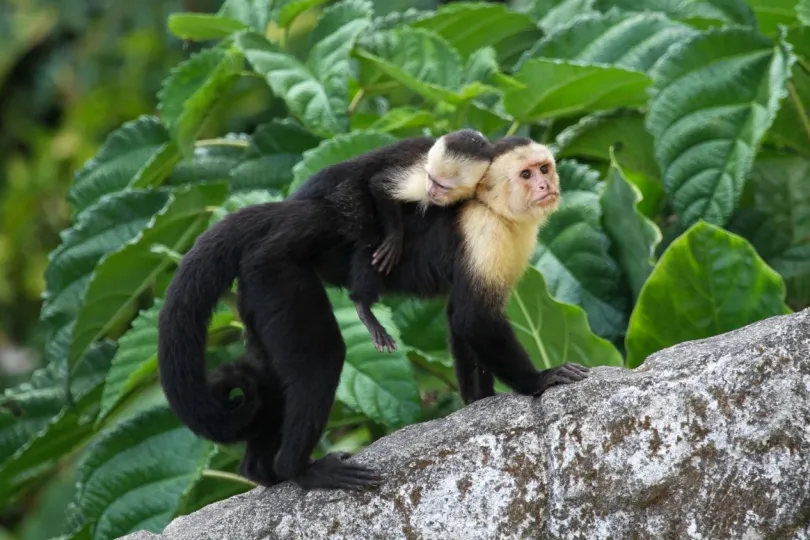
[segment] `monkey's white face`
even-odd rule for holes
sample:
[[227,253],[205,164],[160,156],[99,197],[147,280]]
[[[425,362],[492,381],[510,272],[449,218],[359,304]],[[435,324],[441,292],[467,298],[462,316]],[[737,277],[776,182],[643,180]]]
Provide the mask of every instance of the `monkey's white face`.
[[428,153],[425,169],[426,173],[426,192],[430,203],[440,206],[448,205],[461,200],[470,198],[474,196],[476,187],[481,180],[490,164],[488,160],[461,159],[447,154],[443,138],[440,138],[433,146]]
[[560,186],[554,158],[550,150],[544,145],[533,143],[531,145],[517,148],[496,158],[477,193],[478,197],[497,212],[514,221],[542,221],[557,209],[560,202]]

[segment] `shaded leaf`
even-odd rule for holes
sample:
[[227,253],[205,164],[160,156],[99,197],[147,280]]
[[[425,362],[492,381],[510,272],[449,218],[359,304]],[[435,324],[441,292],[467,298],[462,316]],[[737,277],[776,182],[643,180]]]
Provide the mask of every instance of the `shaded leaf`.
[[578,307],[556,301],[549,294],[542,274],[534,268],[528,268],[511,295],[507,308],[507,314],[519,340],[539,369],[547,369],[568,362],[572,362],[587,366],[606,365],[623,366],[622,357],[613,345],[593,333],[590,329],[585,312]]
[[408,347],[417,351],[429,360],[439,362],[448,367],[452,367],[452,358],[449,353],[447,336],[446,299],[439,300],[412,298],[403,298],[396,300],[388,300],[386,304],[391,307],[393,320],[400,333],[401,342]]
[[784,278],[787,289],[788,303],[799,309],[810,305],[810,160],[796,156],[764,154],[757,157],[749,182],[753,195],[753,207],[739,212],[730,223],[730,229],[748,239],[763,259]]
[[579,16],[583,16],[595,12],[593,5],[595,0],[529,0],[527,8],[527,12],[537,23],[540,28],[547,34],[551,33],[569,24],[574,19]]
[[800,0],[796,5],[796,13],[798,18],[801,23],[806,26],[810,26],[810,0]]
[[230,134],[225,137],[197,142],[191,156],[178,163],[167,180],[167,184],[174,186],[193,185],[218,181],[223,181],[229,178],[233,170],[244,161],[252,142],[247,136]]
[[654,75],[655,86],[646,121],[647,129],[655,137],[655,151],[667,190],[671,193],[673,205],[683,226],[688,226],[700,219],[721,225],[726,223],[738,203],[744,182],[761,139],[775,117],[784,94],[790,59],[785,47],[749,30],[735,28],[708,32],[686,41],[672,49],[658,65]]
[[[810,158],[810,73],[796,63],[791,70],[791,78],[787,85],[788,95],[782,103],[778,113],[768,133],[768,140],[780,146],[791,148]],[[810,30],[806,38],[810,40]]]
[[170,522],[186,494],[199,479],[212,451],[212,444],[196,437],[179,422],[168,407],[160,407],[148,411],[122,423],[95,442],[88,450],[77,471],[77,494],[74,502],[85,522],[93,527],[93,538],[97,540],[113,539],[140,530],[158,533]]
[[225,200],[227,189],[225,183],[182,187],[172,193],[164,208],[151,219],[140,234],[122,248],[108,255],[95,268],[78,312],[68,355],[68,364],[72,369],[90,344],[105,335],[131,307],[141,293],[154,282],[158,275],[168,267],[170,261],[151,251],[151,245],[160,244],[179,252],[190,246],[198,234],[204,230],[211,213],[211,208]]
[[436,12],[411,23],[413,28],[424,28],[435,32],[447,41],[463,58],[467,58],[479,49],[491,46],[497,51],[499,60],[507,63],[525,50],[541,37],[542,33],[536,26],[530,16],[510,10],[507,6],[483,3],[455,3],[440,7]]
[[187,155],[191,152],[197,135],[209,113],[235,83],[244,64],[242,54],[234,49],[210,48],[197,53],[175,68],[164,82],[158,96],[160,102],[159,109],[169,131],[183,153]]
[[613,250],[627,280],[634,300],[636,300],[644,283],[652,270],[654,263],[653,259],[655,248],[661,240],[661,232],[654,223],[639,213],[637,205],[642,198],[641,194],[634,185],[625,179],[619,166],[614,162],[611,167],[600,199],[603,215],[602,222],[605,230],[611,240]]
[[311,39],[312,43],[317,43],[323,40],[335,32],[343,26],[355,20],[371,20],[374,14],[374,8],[372,2],[365,0],[342,0],[325,8],[318,20],[315,27],[312,32]]
[[432,113],[416,108],[405,107],[393,109],[388,113],[374,121],[367,129],[371,131],[384,132],[393,132],[404,129],[413,128],[431,127],[435,124],[436,118]]
[[605,66],[591,66],[550,59],[531,59],[524,63],[514,76],[526,89],[511,91],[505,95],[504,106],[507,112],[522,122],[534,122],[545,119],[579,114],[622,107],[642,107],[647,101],[647,89],[651,81],[647,76],[640,72]]
[[778,25],[791,26],[797,24],[797,13],[798,9],[797,4],[801,4],[796,0],[746,0],[753,10],[758,23],[759,29],[763,34],[771,36],[776,36],[778,31]]
[[204,13],[171,13],[168,18],[168,29],[176,36],[182,39],[198,41],[204,41],[224,38],[248,27],[244,22],[224,16]]
[[627,298],[624,291],[623,278],[619,266],[609,254],[610,241],[601,224],[600,188],[598,184],[599,174],[586,166],[563,160],[558,166],[563,195],[560,207],[548,220],[539,233],[537,250],[532,264],[542,272],[552,296],[558,301],[580,306],[586,311],[591,328],[599,335],[608,339],[620,338],[625,332],[628,313]]
[[607,11],[613,8],[617,8],[626,11],[643,11],[663,12],[671,18],[685,20],[701,27],[716,26],[717,21],[729,24],[735,24],[752,27],[756,25],[756,19],[753,12],[744,0],[645,0],[641,5],[635,0],[595,0],[595,7],[601,11]]
[[718,335],[768,317],[790,312],[784,303],[785,287],[780,276],[761,259],[751,245],[742,238],[707,223],[701,222],[694,225],[665,250],[643,289],[631,317],[626,340],[628,368],[638,367],[651,353],[682,342]]
[[595,13],[577,18],[569,25],[539,41],[522,55],[516,70],[529,58],[549,58],[573,61],[585,64],[605,64],[632,70],[647,72],[660,57],[674,44],[697,33],[694,29],[678,22],[672,21],[662,14],[648,13],[630,14],[612,10],[608,14]]
[[328,2],[330,0],[276,0],[273,4],[273,17],[283,29],[288,27],[295,19],[300,14],[309,9]]
[[[368,331],[358,318],[353,304],[345,293],[332,293],[331,297],[335,315],[340,327],[347,349],[346,359],[337,393],[337,399],[353,409],[390,428],[397,428],[420,421],[421,413],[421,400],[412,367],[401,350],[390,353],[377,351],[372,344]],[[372,310],[395,340],[399,341],[398,331],[392,322],[389,309],[382,305],[376,305]]]
[[73,182],[68,191],[67,198],[78,213],[98,201],[101,196],[121,190],[130,185],[135,178],[144,178],[147,166],[170,147],[168,132],[155,116],[141,116],[137,119],[126,123],[110,134],[95,157],[88,161],[76,174]]
[[396,138],[389,134],[369,131],[357,131],[340,135],[323,141],[315,148],[304,152],[303,158],[293,169],[294,179],[289,189],[290,193],[294,192],[300,185],[315,173],[328,166],[341,162],[372,150],[396,142]]

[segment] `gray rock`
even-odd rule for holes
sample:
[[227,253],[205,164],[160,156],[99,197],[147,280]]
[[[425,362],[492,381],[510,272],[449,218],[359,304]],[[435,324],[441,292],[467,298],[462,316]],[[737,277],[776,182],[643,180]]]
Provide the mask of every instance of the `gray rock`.
[[652,355],[639,369],[597,368],[586,382],[551,389],[539,400],[506,394],[478,402],[444,419],[408,427],[380,440],[354,458],[384,471],[388,480],[378,491],[361,493],[315,491],[307,493],[289,484],[249,492],[172,521],[161,536],[130,535],[127,540],[280,539],[373,539],[662,538],[810,538],[810,310],[797,314],[769,319],[721,336],[682,344]]

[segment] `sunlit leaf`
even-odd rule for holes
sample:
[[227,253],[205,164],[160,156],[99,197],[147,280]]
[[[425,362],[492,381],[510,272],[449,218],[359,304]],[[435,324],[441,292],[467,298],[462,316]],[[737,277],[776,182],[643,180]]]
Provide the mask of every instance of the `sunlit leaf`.
[[202,13],[171,13],[168,19],[168,29],[176,36],[182,39],[198,41],[204,41],[223,38],[248,27],[244,22],[224,16]]

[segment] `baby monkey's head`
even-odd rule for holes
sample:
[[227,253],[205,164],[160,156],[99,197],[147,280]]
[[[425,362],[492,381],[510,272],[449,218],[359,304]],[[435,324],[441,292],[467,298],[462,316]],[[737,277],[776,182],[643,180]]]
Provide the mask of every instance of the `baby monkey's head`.
[[475,194],[476,187],[492,161],[494,153],[494,147],[482,133],[471,129],[463,129],[445,135],[439,138],[428,153],[426,167],[427,179],[426,186],[429,203],[444,206],[462,200],[472,198]]

